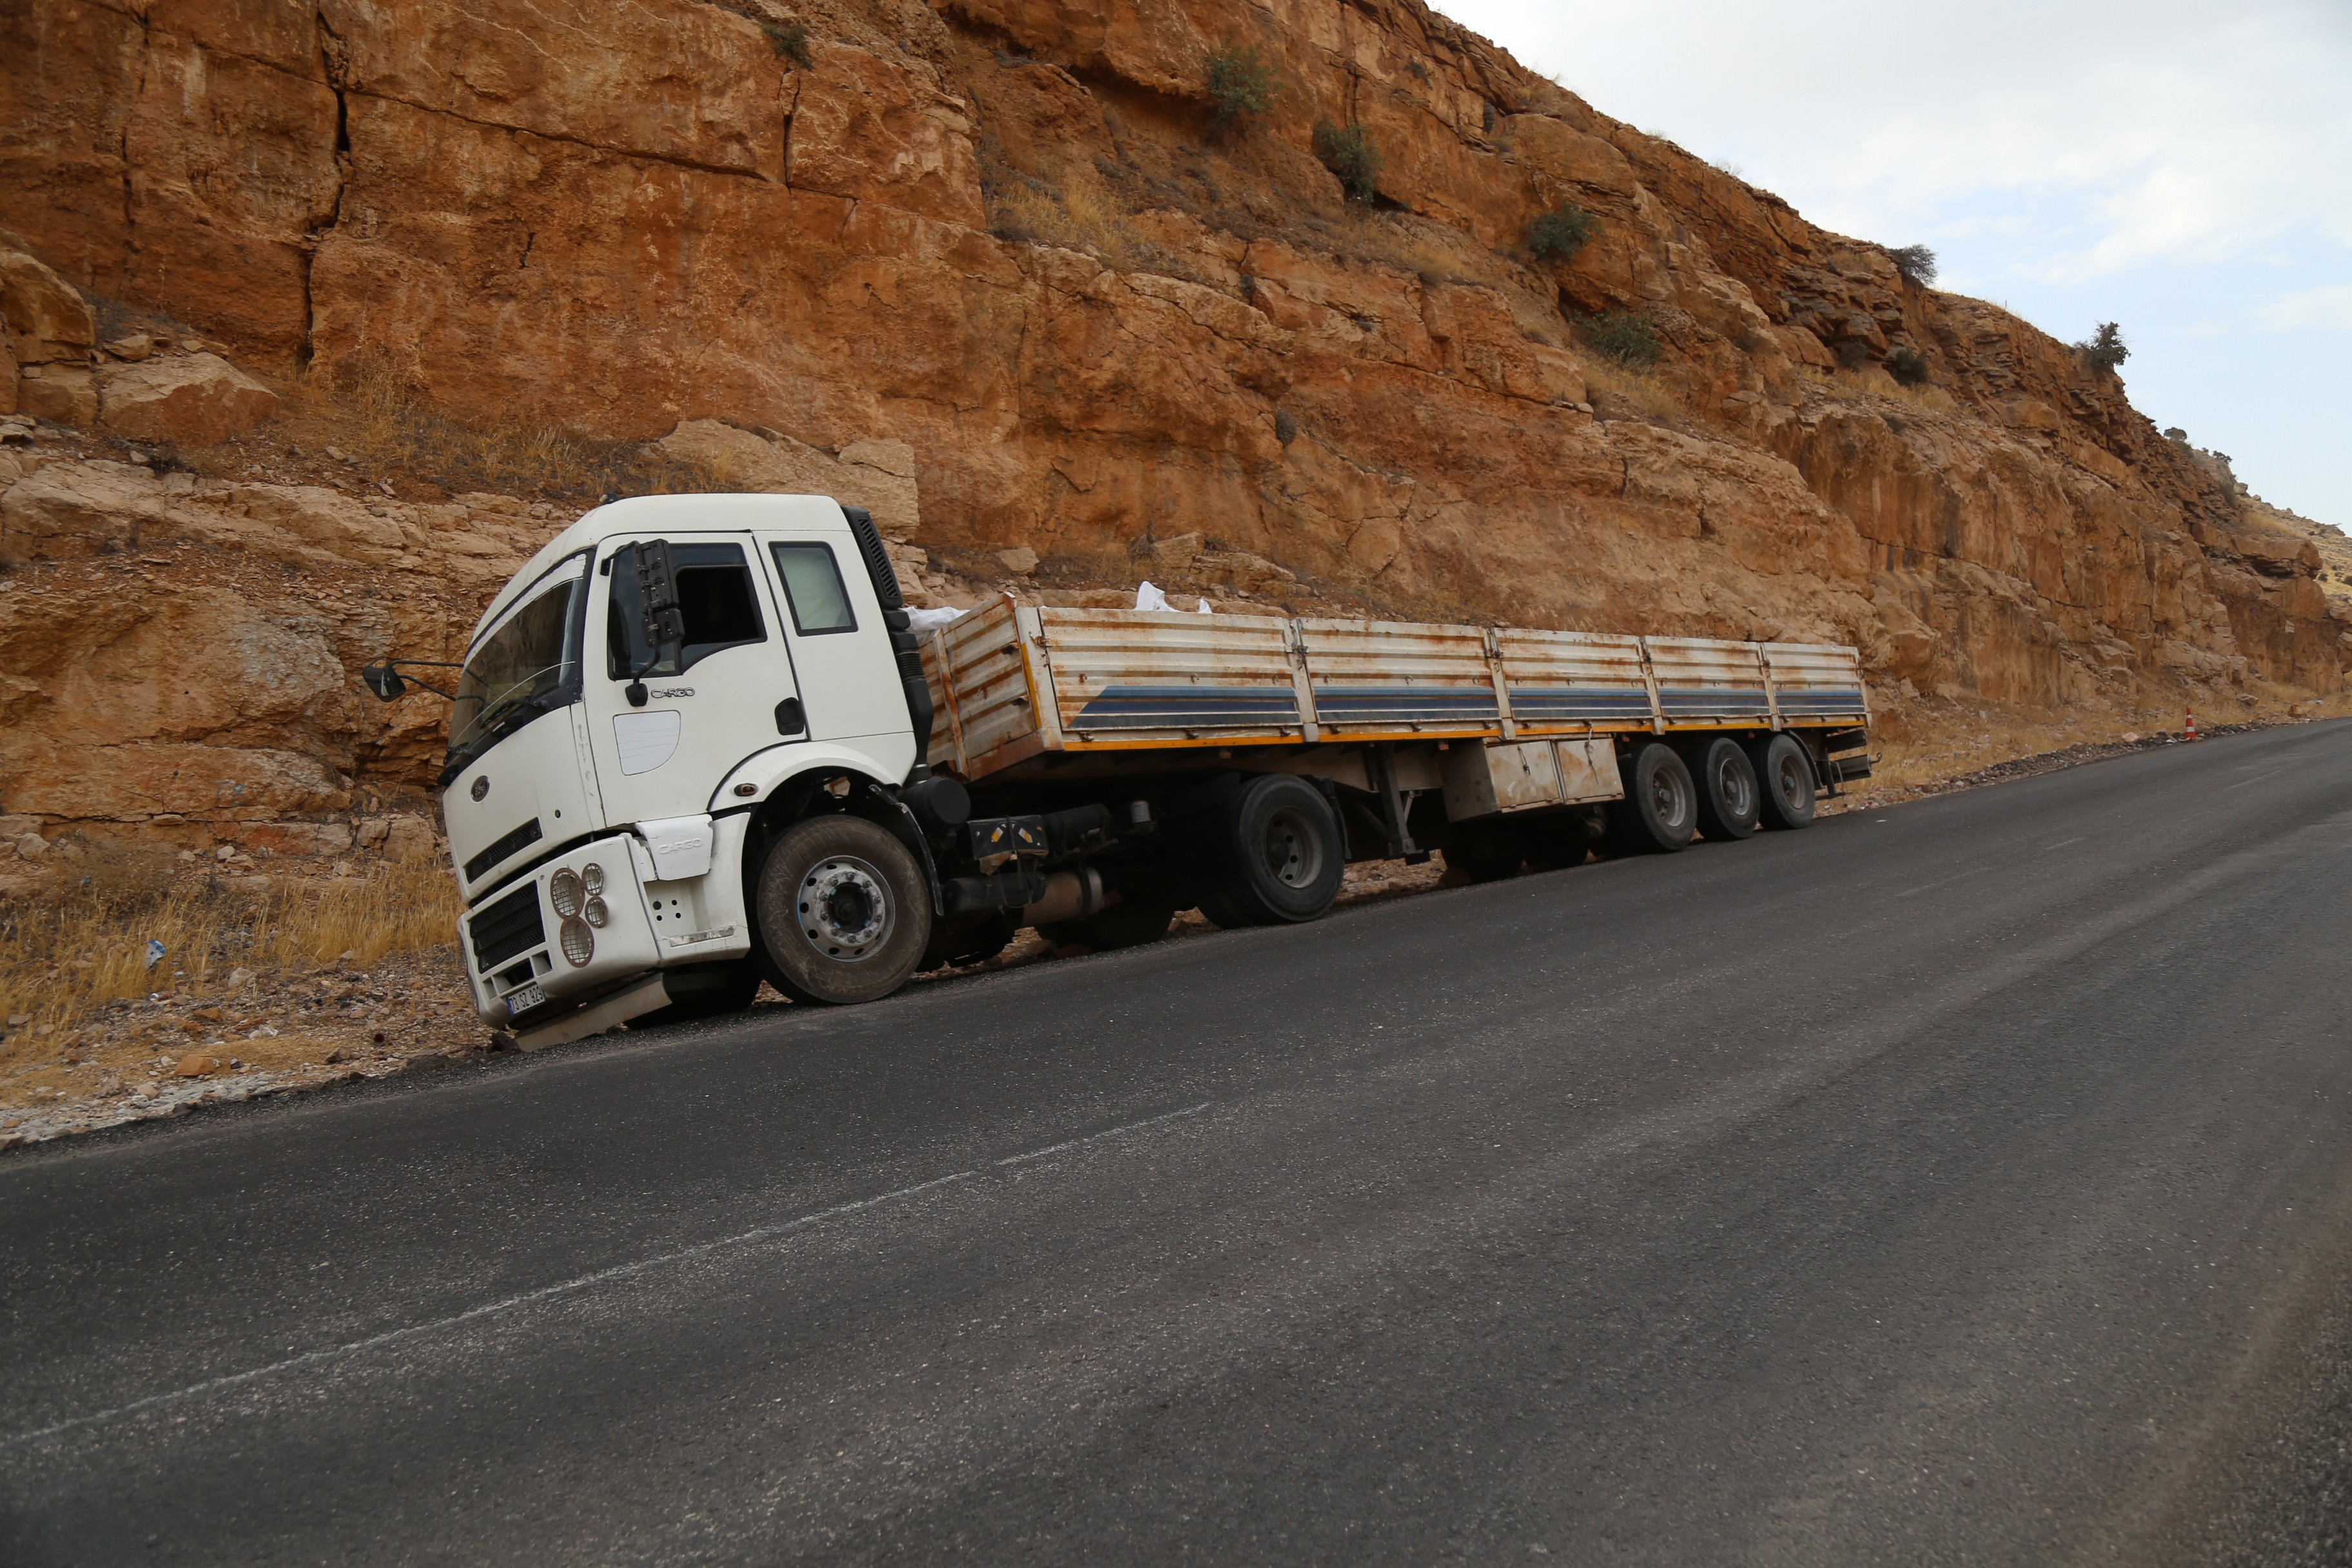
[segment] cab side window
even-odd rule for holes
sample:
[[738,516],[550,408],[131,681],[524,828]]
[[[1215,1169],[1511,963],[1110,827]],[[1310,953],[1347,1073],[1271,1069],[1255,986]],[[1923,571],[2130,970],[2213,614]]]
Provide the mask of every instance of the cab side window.
[[[685,628],[685,643],[676,662],[663,660],[644,670],[648,675],[677,676],[706,658],[727,648],[762,642],[766,635],[747,557],[740,545],[672,542],[670,551]],[[608,674],[613,679],[631,679],[653,651],[646,642],[633,555],[625,549],[611,563],[606,638]]]
[[776,542],[771,546],[797,632],[803,637],[856,631],[856,616],[832,549],[822,542]]

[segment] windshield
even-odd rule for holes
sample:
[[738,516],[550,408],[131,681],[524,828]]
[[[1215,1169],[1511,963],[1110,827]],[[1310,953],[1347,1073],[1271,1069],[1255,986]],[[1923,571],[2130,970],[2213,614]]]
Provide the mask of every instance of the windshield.
[[546,710],[550,699],[574,686],[578,675],[577,618],[573,612],[586,558],[580,557],[558,568],[476,647],[460,677],[451,719],[449,767],[457,768],[520,720]]

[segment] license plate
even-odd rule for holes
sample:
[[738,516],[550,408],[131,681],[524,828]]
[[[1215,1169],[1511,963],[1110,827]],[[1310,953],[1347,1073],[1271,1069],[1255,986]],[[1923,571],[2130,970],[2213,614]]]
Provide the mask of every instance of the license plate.
[[539,1006],[545,1002],[546,996],[538,983],[530,982],[509,993],[505,999],[511,1018]]

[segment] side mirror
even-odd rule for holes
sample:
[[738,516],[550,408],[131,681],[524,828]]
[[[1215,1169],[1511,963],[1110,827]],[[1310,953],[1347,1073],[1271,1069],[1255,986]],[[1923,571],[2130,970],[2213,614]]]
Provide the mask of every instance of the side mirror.
[[363,683],[380,700],[390,702],[402,697],[407,689],[406,682],[387,661],[366,666],[360,673]]

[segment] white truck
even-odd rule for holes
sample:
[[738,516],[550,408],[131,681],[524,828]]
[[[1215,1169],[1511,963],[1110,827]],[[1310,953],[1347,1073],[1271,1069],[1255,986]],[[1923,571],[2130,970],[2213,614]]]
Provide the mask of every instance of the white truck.
[[[467,910],[458,933],[480,1017],[536,1047],[645,1018],[704,1016],[748,1006],[763,978],[796,1002],[840,1004],[882,998],[920,970],[988,957],[1028,925],[1100,950],[1157,941],[1187,908],[1224,927],[1313,921],[1330,910],[1349,861],[1432,854],[1479,880],[1582,863],[1591,852],[1664,851],[1810,823],[1819,794],[1867,773],[1867,709],[1852,647],[1367,621],[986,605],[923,634],[913,631],[880,539],[866,513],[818,496],[694,495],[626,499],[594,509],[548,545],[497,595],[474,633],[455,691],[442,806]],[[390,660],[362,673],[386,700],[407,685]]]

